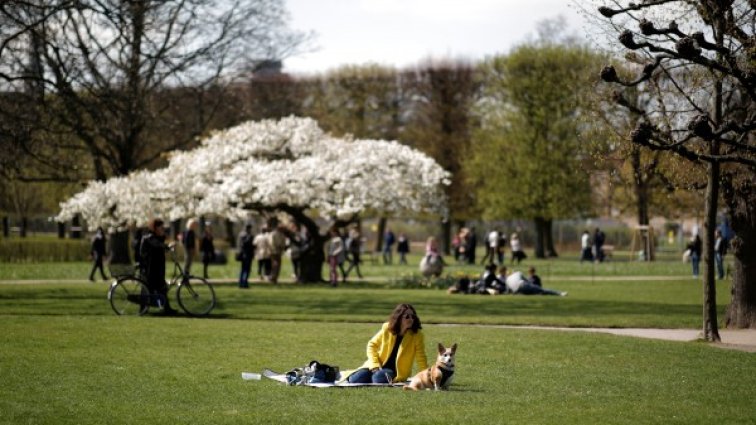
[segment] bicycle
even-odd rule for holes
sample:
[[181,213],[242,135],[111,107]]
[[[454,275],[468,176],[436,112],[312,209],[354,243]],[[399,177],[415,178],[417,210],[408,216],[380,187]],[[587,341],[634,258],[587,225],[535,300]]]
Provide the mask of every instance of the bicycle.
[[[166,304],[164,295],[152,292],[145,281],[140,275],[137,267],[135,270],[117,277],[110,286],[108,293],[108,297],[111,307],[117,315],[135,315],[140,316],[145,314],[153,307],[163,310]],[[216,305],[216,297],[213,287],[203,278],[186,274],[177,259],[174,247],[170,245],[171,257],[174,266],[173,277],[167,282],[169,295],[175,287],[176,299],[181,309],[191,316],[200,317],[208,315]]]

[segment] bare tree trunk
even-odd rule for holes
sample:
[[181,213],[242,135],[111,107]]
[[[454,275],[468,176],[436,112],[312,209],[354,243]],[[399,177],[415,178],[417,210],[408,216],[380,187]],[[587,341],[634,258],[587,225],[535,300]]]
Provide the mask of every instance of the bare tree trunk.
[[374,252],[381,252],[383,243],[383,235],[384,235],[387,223],[387,217],[381,217],[378,222],[376,240],[375,248]]
[[4,216],[2,217],[3,237],[8,238],[10,234],[10,225],[9,218],[8,216]]
[[20,235],[20,237],[24,238],[27,236],[28,224],[28,220],[25,216],[21,218]]
[[226,239],[229,244],[230,248],[236,248],[236,236],[234,230],[234,225],[232,221],[228,219],[225,219],[224,222],[225,225]]
[[553,237],[553,219],[548,219],[544,221],[544,233],[545,241],[546,253],[549,258],[554,258],[559,256],[555,248]]
[[706,191],[706,213],[704,223],[703,254],[703,261],[704,265],[703,276],[703,335],[705,340],[710,341],[720,341],[717,322],[716,299],[716,285],[714,265],[714,231],[716,226],[718,191],[719,173],[719,164],[715,163],[710,163],[708,169],[708,179]]
[[[541,259],[546,258],[545,251],[545,220],[541,217],[535,217],[534,220],[535,229],[536,233],[535,244],[535,258],[539,258]],[[524,239],[520,238],[521,242]]]
[[57,222],[57,235],[59,239],[64,239],[65,237],[65,223],[61,222]]
[[[731,290],[731,301],[726,311],[725,323],[728,328],[747,328],[756,329],[756,184],[749,182],[743,182],[741,187],[734,189],[731,180],[726,178],[724,188],[724,197],[728,205],[728,214],[733,231],[735,235],[730,244],[730,249],[734,259],[733,264]],[[741,192],[736,195],[735,190]]]
[[444,255],[451,255],[451,251],[452,227],[451,221],[447,219],[441,221],[441,241],[442,245],[441,248]]

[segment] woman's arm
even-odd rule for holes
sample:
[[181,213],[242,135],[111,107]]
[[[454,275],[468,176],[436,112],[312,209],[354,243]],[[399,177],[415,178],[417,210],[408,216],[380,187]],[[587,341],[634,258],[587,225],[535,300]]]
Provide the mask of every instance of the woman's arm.
[[415,342],[415,356],[416,360],[419,370],[423,370],[428,368],[428,362],[425,350],[424,333],[420,330],[418,330],[416,335]]
[[367,356],[369,364],[368,367],[371,370],[377,369],[382,366],[380,361],[379,354],[384,334],[386,331],[386,326],[385,325],[370,339],[367,345]]

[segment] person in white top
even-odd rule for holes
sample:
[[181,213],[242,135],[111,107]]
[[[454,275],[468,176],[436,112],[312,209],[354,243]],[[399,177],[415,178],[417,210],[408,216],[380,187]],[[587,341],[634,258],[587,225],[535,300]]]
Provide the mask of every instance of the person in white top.
[[499,232],[495,229],[488,233],[486,240],[486,247],[485,254],[481,262],[482,265],[489,261],[493,264],[495,260],[498,244],[499,236]]
[[332,286],[338,286],[338,268],[341,268],[342,276],[346,276],[343,269],[343,263],[346,257],[346,250],[338,228],[333,227],[330,231],[330,235],[331,237],[327,244],[327,256],[330,272],[330,282]]
[[590,238],[590,234],[587,229],[582,233],[581,242],[581,250],[582,248],[580,262],[587,261],[591,262],[593,259],[592,250],[592,244]]
[[551,295],[566,296],[568,292],[564,292],[543,288],[533,283],[536,279],[540,283],[540,279],[535,274],[535,270],[532,266],[530,269],[531,280],[526,279],[519,271],[507,274],[506,268],[501,268],[499,272],[500,277],[506,274],[506,279],[505,281],[508,293],[526,295]]
[[522,249],[519,238],[518,234],[516,232],[511,235],[510,241],[510,245],[512,252],[512,258],[511,262],[514,263],[516,260],[518,264],[527,257]]

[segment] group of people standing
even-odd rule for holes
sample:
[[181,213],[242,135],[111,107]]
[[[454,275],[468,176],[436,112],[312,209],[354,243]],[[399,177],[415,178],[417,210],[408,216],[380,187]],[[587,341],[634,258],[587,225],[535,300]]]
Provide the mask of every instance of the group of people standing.
[[586,261],[591,262],[603,262],[605,258],[604,246],[605,242],[605,233],[598,228],[596,228],[592,238],[588,230],[585,229],[581,237],[581,253],[580,262]]
[[[492,229],[486,236],[484,243],[485,253],[483,258],[481,264],[491,263],[504,264],[506,247],[509,243],[511,253],[510,258],[512,264],[516,263],[518,264],[528,256],[523,251],[518,232],[513,232],[507,240],[507,234],[499,229]],[[462,227],[452,240],[452,245],[454,256],[456,261],[475,265],[476,259],[477,238],[475,226],[468,228]]]
[[253,259],[257,259],[257,273],[260,279],[277,284],[280,274],[283,255],[289,248],[296,280],[300,280],[301,272],[300,261],[301,253],[306,250],[309,239],[306,228],[295,223],[291,223],[287,226],[280,225],[277,218],[273,217],[263,224],[258,234],[252,233],[252,224],[247,224],[237,238],[237,251],[236,258],[241,264],[241,269],[239,277],[239,288],[248,288]]
[[399,264],[407,264],[406,256],[410,253],[410,243],[405,233],[399,233],[398,239],[391,229],[387,229],[384,233],[382,249],[382,256],[384,265],[389,265],[393,263],[393,247],[395,243],[397,245],[396,250],[400,257],[399,260]]
[[[692,273],[694,278],[698,278],[700,270],[700,262],[702,258],[702,252],[703,246],[702,241],[697,231],[691,238],[686,247],[685,258],[690,260],[692,267]],[[717,279],[724,279],[725,274],[724,261],[724,257],[727,252],[728,243],[720,229],[715,229],[714,256]]]

